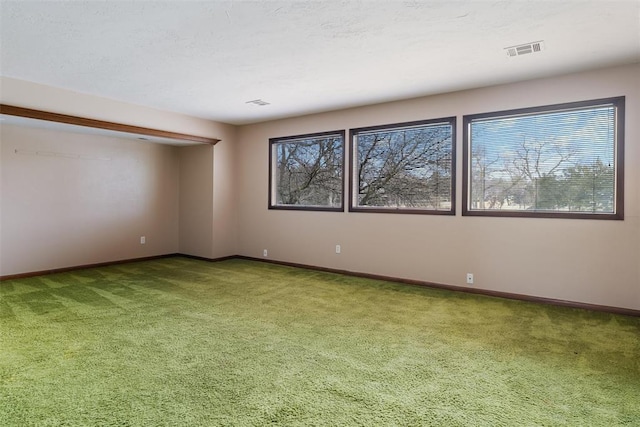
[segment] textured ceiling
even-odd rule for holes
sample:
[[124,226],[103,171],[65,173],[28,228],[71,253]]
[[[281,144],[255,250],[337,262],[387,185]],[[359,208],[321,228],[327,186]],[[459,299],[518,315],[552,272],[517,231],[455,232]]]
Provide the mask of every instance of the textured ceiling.
[[[10,77],[233,124],[239,124],[535,78],[640,61],[640,0],[556,1],[249,1],[160,2],[124,1],[46,2],[1,0],[0,5],[0,74]],[[540,40],[545,42],[544,52],[508,59],[504,47]],[[260,98],[272,104],[263,107],[245,103]]]

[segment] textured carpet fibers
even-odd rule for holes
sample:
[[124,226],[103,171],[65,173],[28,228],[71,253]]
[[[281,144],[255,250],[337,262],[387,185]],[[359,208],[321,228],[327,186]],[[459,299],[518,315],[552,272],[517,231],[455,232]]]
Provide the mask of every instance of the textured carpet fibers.
[[259,426],[271,424],[293,426],[558,426],[640,426],[640,319],[403,285],[241,260],[210,263],[178,257],[2,282],[0,286],[0,426]]

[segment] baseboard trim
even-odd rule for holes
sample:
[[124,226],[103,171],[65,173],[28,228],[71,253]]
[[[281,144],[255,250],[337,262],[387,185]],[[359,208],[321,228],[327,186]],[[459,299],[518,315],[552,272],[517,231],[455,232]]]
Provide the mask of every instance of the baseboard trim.
[[636,317],[640,317],[640,310],[570,301],[543,297],[474,288],[468,288],[459,286],[409,279],[337,269],[268,259],[238,255],[234,258],[268,263],[313,270],[334,273],[357,277],[394,282],[415,286],[434,288],[458,292],[477,294],[492,297],[523,301],[542,304],[567,307],[614,314]]
[[236,255],[227,256],[215,258],[210,258],[193,255],[186,254],[180,253],[176,253],[178,254],[174,254],[174,256],[183,257],[191,259],[204,261],[211,262],[218,262],[238,258],[238,256]]
[[238,256],[234,255],[216,258],[210,258],[187,254],[179,253],[170,253],[172,254],[167,254],[152,256],[128,259],[119,260],[88,264],[52,269],[37,271],[14,274],[0,276],[0,281],[32,277],[78,270],[100,267],[123,264],[160,259],[175,257],[182,257],[210,262],[217,262],[237,258]]
[[130,259],[112,261],[52,269],[0,276],[0,281],[25,278],[85,269],[167,258],[180,257],[209,262],[217,262],[234,259],[241,259],[325,272],[340,274],[356,277],[387,281],[409,285],[476,294],[492,297],[574,308],[635,317],[640,317],[640,310],[578,302],[497,291],[457,286],[425,281],[365,273],[297,263],[239,255],[234,255],[215,258],[210,258],[180,253],[167,254]]
[[25,278],[60,273],[78,270],[122,264],[168,258],[177,256],[181,254],[171,253],[173,254],[167,254],[144,257],[111,261],[96,263],[73,266],[36,271],[14,274],[0,276],[0,281]]

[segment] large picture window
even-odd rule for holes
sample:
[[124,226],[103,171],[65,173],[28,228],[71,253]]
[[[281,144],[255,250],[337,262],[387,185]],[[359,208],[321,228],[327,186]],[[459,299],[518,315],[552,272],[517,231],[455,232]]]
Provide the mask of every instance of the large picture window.
[[463,215],[513,216],[623,219],[623,159],[624,97],[606,99],[501,112],[464,116]]
[[442,214],[455,214],[455,117],[441,119],[355,129],[350,130],[351,152],[351,174],[350,211],[367,212],[388,212]]
[[269,209],[275,209],[320,210],[343,211],[344,163],[344,131],[330,132],[270,139],[269,186]]

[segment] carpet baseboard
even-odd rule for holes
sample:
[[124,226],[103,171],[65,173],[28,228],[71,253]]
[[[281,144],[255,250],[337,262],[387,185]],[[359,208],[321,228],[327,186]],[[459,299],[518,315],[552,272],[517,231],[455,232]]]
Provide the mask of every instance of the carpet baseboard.
[[6,275],[0,275],[0,281],[7,280],[25,278],[78,270],[115,265],[122,264],[168,258],[179,256],[193,259],[211,262],[222,261],[237,258],[237,255],[228,256],[217,258],[208,258],[187,254],[174,253],[160,255],[111,261],[110,261],[72,266],[67,267],[50,269]]
[[215,258],[210,258],[193,255],[185,254],[181,253],[177,253],[172,256],[178,256],[187,258],[192,259],[205,261],[212,262],[218,262],[232,259],[236,259],[240,257],[237,255],[233,255]]
[[168,258],[180,255],[176,253],[167,254],[144,257],[119,260],[110,261],[95,263],[79,265],[35,271],[14,274],[4,275],[0,275],[0,281],[7,280],[25,278],[45,275],[72,271],[77,270],[100,267],[122,264]]
[[515,300],[581,309],[636,317],[640,317],[640,310],[593,304],[535,296],[483,289],[471,288],[425,281],[350,271],[289,262],[244,256],[235,256],[235,258],[262,262],[334,273],[357,277],[388,281],[417,286],[427,287],[466,293],[478,294],[486,296]]
[[410,285],[483,295],[493,297],[581,309],[636,317],[640,317],[640,310],[571,301],[491,290],[465,287],[418,280],[365,273],[297,263],[239,255],[234,255],[216,258],[211,258],[179,253],[168,254],[97,263],[45,270],[0,276],[0,281],[13,279],[17,279],[98,267],[161,259],[179,256],[202,261],[215,262],[233,259],[241,259],[268,263],[313,270],[334,273],[357,277],[388,281]]

